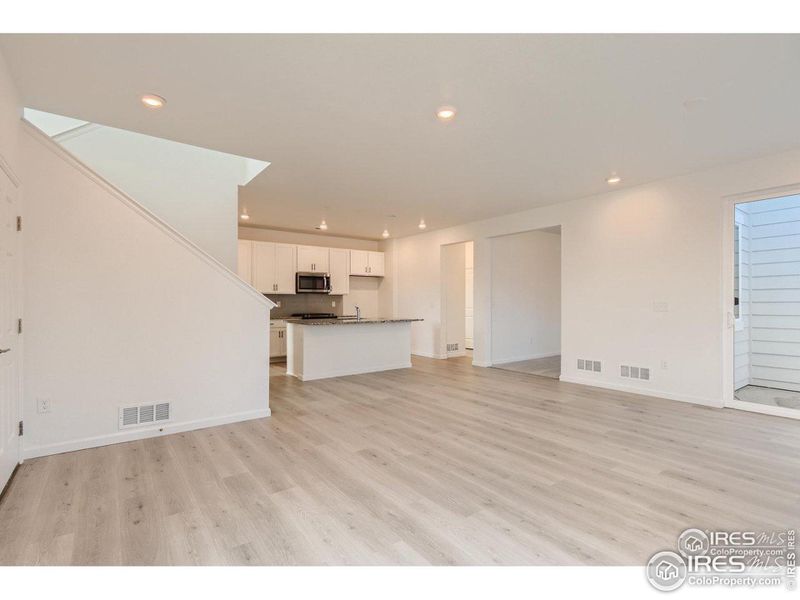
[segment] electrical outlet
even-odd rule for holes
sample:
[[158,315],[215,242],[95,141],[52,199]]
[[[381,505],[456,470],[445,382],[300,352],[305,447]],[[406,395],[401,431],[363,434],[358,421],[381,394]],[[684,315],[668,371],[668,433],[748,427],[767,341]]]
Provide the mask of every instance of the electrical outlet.
[[336,301],[334,300],[332,300],[331,306],[334,307],[336,307]]
[[663,370],[667,370],[668,368],[668,363],[666,360],[662,360],[661,363],[661,369]]
[[51,402],[49,398],[38,398],[37,401],[37,413],[49,413],[51,410]]

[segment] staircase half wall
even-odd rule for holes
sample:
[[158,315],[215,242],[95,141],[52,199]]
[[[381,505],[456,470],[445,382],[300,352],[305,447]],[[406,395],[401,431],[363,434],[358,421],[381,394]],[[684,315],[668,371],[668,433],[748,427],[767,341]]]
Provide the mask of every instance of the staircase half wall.
[[[20,137],[24,197],[23,234],[24,256],[24,456],[28,458],[269,416],[269,313],[272,303],[187,239],[86,167],[34,127],[23,122]],[[169,422],[121,429],[120,407],[168,403],[171,410]],[[49,407],[49,412],[41,412],[42,399]]]

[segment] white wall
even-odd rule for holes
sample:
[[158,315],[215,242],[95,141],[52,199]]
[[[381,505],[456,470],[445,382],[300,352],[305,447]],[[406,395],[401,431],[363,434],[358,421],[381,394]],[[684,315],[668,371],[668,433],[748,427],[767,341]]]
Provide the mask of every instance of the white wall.
[[360,307],[362,316],[376,317],[383,316],[380,310],[379,303],[379,290],[382,280],[379,278],[369,277],[350,276],[350,293],[342,297],[343,301],[343,314],[348,315],[355,314],[355,305]]
[[556,355],[560,354],[561,320],[561,237],[558,233],[538,232],[527,232],[492,239],[491,253],[492,257],[491,297],[492,317],[492,363],[497,364]]
[[[268,302],[231,273],[149,214],[91,175],[50,140],[26,125],[21,141],[26,204],[24,239],[25,251],[25,299],[26,303],[24,397],[25,424],[24,453],[29,457],[160,434],[154,430],[117,430],[119,406],[169,400],[173,405],[173,422],[163,428],[165,433],[268,415]],[[45,414],[36,413],[37,399],[49,398],[53,411]]]
[[747,210],[750,220],[752,285],[750,310],[752,326],[750,330],[750,380],[752,384],[783,389],[800,390],[800,194],[781,198],[736,206]]
[[[155,214],[187,238],[232,270],[236,270],[239,185],[245,185],[253,176],[254,170],[262,170],[268,163],[111,127],[91,125],[76,132],[57,135],[54,139],[82,162]],[[40,128],[52,128],[49,119],[63,117],[26,109],[26,117]]]
[[[395,240],[396,313],[426,319],[412,326],[413,352],[433,356],[440,343],[441,316],[440,245],[469,240],[475,241],[475,364],[487,365],[492,363],[491,288],[491,237],[562,225],[562,378],[693,402],[721,406],[723,395],[723,340],[725,317],[723,287],[723,244],[730,244],[722,222],[728,206],[725,196],[800,183],[800,151],[793,151],[635,187],[616,189],[608,193]],[[618,376],[620,363],[653,368],[650,382],[624,380]],[[603,372],[590,375],[576,369],[578,357],[603,361]]]
[[[450,356],[459,356],[465,354],[466,294],[466,243],[442,246],[442,268],[443,286],[445,347],[440,349],[440,354]],[[447,350],[450,345],[456,345],[457,350]]]

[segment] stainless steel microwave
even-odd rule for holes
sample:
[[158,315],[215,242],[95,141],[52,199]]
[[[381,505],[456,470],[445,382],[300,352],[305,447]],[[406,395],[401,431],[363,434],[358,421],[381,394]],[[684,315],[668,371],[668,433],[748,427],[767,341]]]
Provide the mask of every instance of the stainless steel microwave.
[[296,272],[296,293],[313,293],[330,294],[331,288],[330,275],[310,272]]

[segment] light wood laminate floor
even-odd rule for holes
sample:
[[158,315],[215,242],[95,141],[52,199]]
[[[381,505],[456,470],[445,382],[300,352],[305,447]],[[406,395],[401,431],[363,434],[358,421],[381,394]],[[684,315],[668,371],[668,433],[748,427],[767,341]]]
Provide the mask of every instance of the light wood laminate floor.
[[557,379],[560,379],[561,369],[561,355],[553,356],[493,365],[495,368]]
[[434,360],[414,357],[414,369],[308,382],[279,375],[272,377],[272,418],[31,460],[22,465],[0,508],[0,564],[643,564],[654,551],[675,547],[677,533],[688,527],[737,529],[797,527],[800,514],[800,422],[766,415],[709,408],[586,387],[501,370],[472,367],[467,359]]

